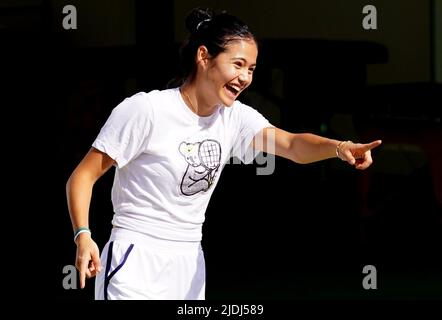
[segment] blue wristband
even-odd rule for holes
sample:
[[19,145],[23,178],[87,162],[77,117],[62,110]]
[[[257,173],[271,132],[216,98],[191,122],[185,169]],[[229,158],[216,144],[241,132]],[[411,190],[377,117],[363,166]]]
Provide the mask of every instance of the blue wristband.
[[86,232],[90,234],[91,234],[91,230],[87,227],[81,227],[77,229],[76,230],[74,233],[74,242],[75,242],[77,238],[81,233],[85,233]]

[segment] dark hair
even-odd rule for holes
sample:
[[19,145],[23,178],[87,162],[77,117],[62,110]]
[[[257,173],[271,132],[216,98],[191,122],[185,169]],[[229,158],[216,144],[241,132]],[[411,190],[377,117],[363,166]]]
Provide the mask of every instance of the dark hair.
[[180,85],[187,79],[192,79],[195,75],[196,68],[195,59],[198,47],[204,45],[213,59],[219,54],[226,50],[226,46],[229,42],[237,40],[246,39],[256,41],[255,37],[247,25],[236,17],[225,12],[216,13],[210,9],[204,8],[194,8],[188,15],[185,21],[186,28],[191,33],[180,49],[180,57],[181,73],[178,78],[173,80],[173,84]]

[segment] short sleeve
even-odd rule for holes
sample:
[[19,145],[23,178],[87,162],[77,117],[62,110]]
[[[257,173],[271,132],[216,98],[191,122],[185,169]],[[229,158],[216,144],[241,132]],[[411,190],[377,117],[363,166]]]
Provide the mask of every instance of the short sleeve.
[[116,161],[118,168],[122,168],[130,161],[139,155],[147,145],[153,121],[153,112],[146,93],[141,92],[127,98],[112,110],[111,114],[102,128],[92,145],[95,148],[107,154]]
[[252,162],[259,152],[254,150],[253,149],[251,144],[254,137],[263,129],[269,127],[273,127],[263,115],[256,110],[242,103],[238,102],[238,104],[233,107],[237,108],[238,115],[237,119],[238,123],[238,129],[236,137],[235,137],[232,149],[232,155],[240,159],[242,162],[247,164]]

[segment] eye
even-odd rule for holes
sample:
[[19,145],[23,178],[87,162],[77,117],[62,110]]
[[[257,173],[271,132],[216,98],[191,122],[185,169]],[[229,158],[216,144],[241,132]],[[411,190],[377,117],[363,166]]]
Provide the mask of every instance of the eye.
[[234,61],[234,66],[238,69],[242,67],[242,63],[239,61],[235,62]]

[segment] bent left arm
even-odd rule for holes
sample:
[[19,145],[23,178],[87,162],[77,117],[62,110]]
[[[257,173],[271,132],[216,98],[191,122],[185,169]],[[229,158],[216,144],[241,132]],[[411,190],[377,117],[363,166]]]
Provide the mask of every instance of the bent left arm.
[[297,134],[288,132],[278,128],[269,127],[264,129],[254,137],[253,146],[256,150],[275,154],[301,164],[306,164],[331,158],[338,157],[361,170],[368,168],[373,163],[370,150],[382,144],[380,139],[366,144],[356,143],[349,141],[341,141],[327,138],[309,133],[301,133]]

